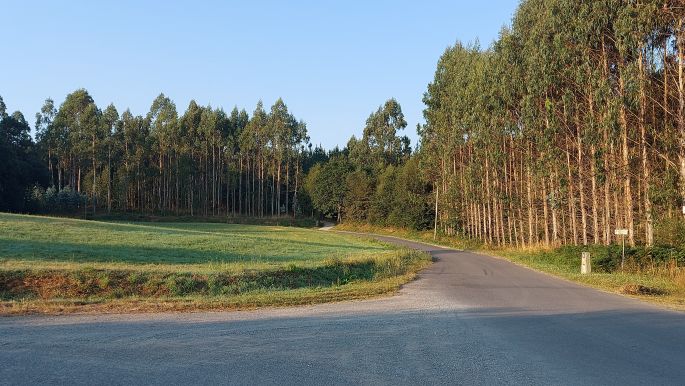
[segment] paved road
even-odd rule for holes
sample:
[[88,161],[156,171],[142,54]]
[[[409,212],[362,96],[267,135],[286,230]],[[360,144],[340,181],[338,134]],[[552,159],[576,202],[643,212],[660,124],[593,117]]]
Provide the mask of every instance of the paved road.
[[205,384],[209,383],[256,384],[602,384],[685,384],[685,313],[670,312],[634,300],[589,289],[486,256],[393,239],[382,238],[387,241],[429,251],[438,261],[420,275],[420,279],[404,287],[398,296],[377,300],[248,312],[0,318],[0,384]]

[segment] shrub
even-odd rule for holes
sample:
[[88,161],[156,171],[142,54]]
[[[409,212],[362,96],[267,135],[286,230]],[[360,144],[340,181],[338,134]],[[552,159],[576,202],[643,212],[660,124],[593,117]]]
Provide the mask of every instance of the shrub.
[[57,198],[58,192],[57,190],[53,185],[45,190],[43,200],[43,210],[53,210],[57,208],[58,202],[58,196]]
[[683,248],[685,247],[685,220],[684,220],[679,216],[670,219],[666,218],[659,221],[655,224],[655,238],[659,244],[675,246]]

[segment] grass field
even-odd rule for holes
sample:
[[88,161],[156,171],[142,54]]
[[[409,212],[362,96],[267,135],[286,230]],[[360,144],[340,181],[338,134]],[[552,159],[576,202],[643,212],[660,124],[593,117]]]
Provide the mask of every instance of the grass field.
[[326,301],[363,298],[394,291],[429,262],[426,255],[389,246],[373,240],[303,228],[211,223],[136,223],[92,221],[0,213],[0,313],[90,311],[177,310],[243,308],[270,305],[306,304]]

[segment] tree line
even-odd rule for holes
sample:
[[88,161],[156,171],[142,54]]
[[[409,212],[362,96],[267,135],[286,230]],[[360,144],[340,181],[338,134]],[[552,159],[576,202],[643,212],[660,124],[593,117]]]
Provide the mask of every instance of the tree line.
[[43,211],[80,208],[89,213],[118,211],[137,212],[149,214],[278,216],[287,214],[295,215],[309,204],[300,197],[305,169],[312,161],[326,155],[320,147],[312,148],[304,122],[295,118],[280,98],[267,111],[260,101],[251,115],[235,107],[230,113],[191,101],[185,112],[180,116],[173,101],[161,93],[153,102],[146,116],[134,115],[128,110],[120,114],[113,104],[101,110],[86,90],[80,89],[68,95],[58,108],[52,99],[47,99],[36,117],[35,143],[29,136],[29,125],[20,112],[7,116],[3,105],[1,125],[17,127],[17,138],[10,138],[8,142],[24,153],[11,158],[27,160],[27,153],[33,154],[31,166],[42,165],[35,174],[23,168],[4,164],[2,169],[24,177],[25,181],[13,181],[3,178],[3,185],[14,189],[11,200],[0,204],[6,210],[24,210],[37,209],[30,203],[42,197]]
[[421,128],[421,156],[438,200],[437,223],[446,232],[459,232],[487,243],[516,245],[607,244],[615,241],[614,229],[628,229],[628,243],[654,245],[654,227],[682,217],[685,206],[685,24],[685,7],[681,1],[630,1],[614,0],[583,2],[552,0],[523,0],[514,17],[512,27],[504,29],[492,47],[483,51],[476,45],[450,47],[440,59],[434,79],[424,97],[426,125]]
[[[391,167],[410,170],[409,185],[399,180],[395,171],[361,166],[375,164],[366,159],[352,167],[338,213],[353,219],[380,224],[434,228],[435,232],[468,237],[488,244],[521,246],[609,244],[618,241],[615,229],[628,229],[628,244],[654,245],[656,231],[668,232],[682,228],[685,203],[685,6],[681,1],[655,0],[607,0],[599,1],[525,0],[519,5],[510,27],[504,28],[492,46],[483,50],[478,43],[467,45],[458,42],[441,56],[435,74],[424,96],[426,124],[418,126],[420,141],[416,154]],[[392,200],[382,198],[392,180],[398,197],[413,196],[411,208],[421,208],[419,218],[409,221],[374,215],[374,209],[363,206],[383,202],[405,214],[405,209]],[[343,152],[353,164],[359,148],[354,138]],[[366,143],[380,144],[373,136]]]

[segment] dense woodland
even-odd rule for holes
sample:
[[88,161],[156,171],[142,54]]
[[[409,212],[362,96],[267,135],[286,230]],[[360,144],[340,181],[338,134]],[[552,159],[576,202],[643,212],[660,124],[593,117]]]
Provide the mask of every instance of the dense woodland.
[[[656,235],[682,234],[682,219],[685,203],[685,5],[680,1],[601,1],[523,0],[513,19],[512,26],[502,30],[499,38],[489,49],[458,43],[447,49],[438,62],[435,77],[424,96],[426,124],[419,127],[420,142],[417,153],[405,164],[383,168],[348,179],[347,197],[354,197],[340,211],[350,219],[389,225],[425,227],[429,222],[425,203],[431,203],[435,231],[465,236],[495,245],[609,244],[617,241],[614,229],[629,229],[628,243],[653,246]],[[389,207],[378,216],[378,204],[364,209],[360,196],[387,202],[399,212],[394,218]],[[348,147],[350,162],[355,163],[358,143],[353,139]],[[422,202],[411,215],[400,203]],[[396,181],[394,200],[385,197],[390,181]],[[400,177],[412,170],[411,185]],[[368,164],[365,160],[352,169],[357,173]],[[416,178],[429,185],[429,195]],[[370,144],[380,143],[371,137]]]
[[421,160],[438,198],[438,224],[447,232],[460,232],[488,243],[518,245],[612,243],[616,227],[629,229],[628,243],[654,245],[654,228],[681,219],[685,206],[685,4],[680,1],[590,1],[530,0],[522,2],[509,29],[505,29],[489,50],[458,44],[446,51],[439,61],[435,77],[424,97],[426,125],[421,128]]
[[472,238],[488,244],[514,246],[616,243],[615,228],[629,228],[628,243],[650,246],[661,241],[659,235],[682,232],[685,195],[685,3],[673,0],[604,0],[600,1],[524,0],[511,22],[489,48],[459,42],[445,51],[424,97],[426,123],[417,127],[421,139],[414,150],[401,132],[407,125],[398,102],[392,98],[370,114],[360,138],[352,137],[345,147],[328,152],[310,145],[305,124],[294,117],[280,99],[267,110],[260,102],[251,114],[236,108],[230,113],[192,102],[181,116],[173,102],[163,95],[154,100],[147,116],[133,116],[128,110],[120,114],[113,105],[100,109],[84,89],[70,93],[59,107],[49,98],[36,117],[34,142],[29,136],[29,125],[20,113],[8,115],[1,104],[2,156],[0,206],[13,211],[57,211],[77,208],[91,213],[116,211],[182,215],[317,216],[434,231]]
[[[424,96],[426,124],[418,128],[421,140],[417,153],[406,167],[418,162],[419,177],[430,185],[436,231],[467,236],[489,244],[523,246],[527,245],[598,244],[615,242],[614,229],[629,229],[628,243],[654,245],[656,228],[660,227],[664,235],[681,226],[685,196],[685,4],[675,1],[608,1],[572,2],[553,0],[523,0],[510,27],[502,30],[499,39],[486,51],[477,44],[454,44],[440,58],[434,79]],[[361,214],[350,206],[350,217],[378,222],[371,213]],[[376,195],[385,188],[383,173],[376,174]],[[406,225],[386,218],[379,222],[385,225]],[[422,193],[419,185],[408,193]],[[360,187],[349,186],[350,195]]]
[[[212,216],[222,214],[260,216],[284,214],[302,207],[297,204],[303,173],[302,167],[312,160],[326,155],[321,148],[304,147],[308,140],[305,124],[294,117],[280,98],[267,112],[260,101],[251,116],[244,110],[233,109],[230,114],[191,101],[184,114],[179,115],[174,103],[162,94],[154,100],[147,116],[135,116],[128,110],[120,114],[112,104],[100,110],[86,90],[81,89],[69,94],[58,108],[50,98],[36,116],[36,143],[27,145],[32,153],[40,153],[44,166],[43,174],[34,178],[40,185],[31,189],[23,202],[2,202],[9,209],[55,211],[79,208],[91,213],[118,211],[163,214]],[[29,143],[28,126],[20,112],[2,119],[2,123],[18,121],[22,135]],[[65,190],[71,194],[59,196]]]

